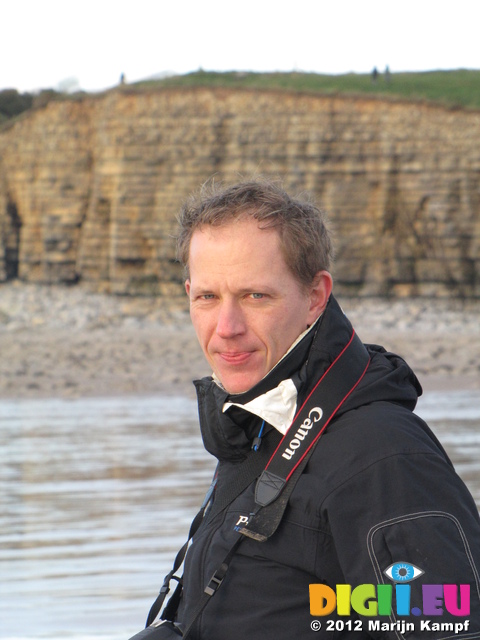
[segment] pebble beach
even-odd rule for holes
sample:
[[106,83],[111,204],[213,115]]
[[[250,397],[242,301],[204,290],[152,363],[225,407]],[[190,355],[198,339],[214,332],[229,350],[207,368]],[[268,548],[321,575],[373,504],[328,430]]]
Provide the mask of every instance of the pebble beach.
[[[44,286],[16,281],[0,285],[0,398],[87,397],[176,393],[194,397],[193,379],[210,374],[190,323],[186,299],[170,302],[157,298],[129,298],[89,292],[81,287]],[[340,299],[340,303],[364,342],[380,344],[404,357],[415,371],[425,389],[480,389],[480,300],[438,299]]]

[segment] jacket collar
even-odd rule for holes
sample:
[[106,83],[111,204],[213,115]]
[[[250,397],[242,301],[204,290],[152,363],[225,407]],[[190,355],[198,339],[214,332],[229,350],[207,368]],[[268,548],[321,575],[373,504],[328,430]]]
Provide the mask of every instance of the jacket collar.
[[[258,394],[250,400],[244,398],[250,396],[250,392],[234,396],[230,396],[228,401],[222,407],[223,412],[234,406],[241,408],[260,418],[277,429],[283,436],[290,426],[296,413],[298,390],[291,377],[280,381],[278,385],[262,393],[258,392]],[[282,371],[284,360],[288,359],[290,354],[296,347],[301,342],[310,335],[310,341],[305,340],[305,346],[312,340],[320,317],[304,332],[300,335],[287,352],[265,377],[268,378],[275,369]],[[214,376],[213,379],[218,383]]]
[[[272,425],[286,429],[292,400],[287,400],[285,413],[282,409],[278,425],[274,418],[270,421],[264,411],[265,401],[285,392],[282,383],[287,385],[286,395],[292,392],[291,383],[296,391],[295,405],[303,403],[312,388],[349,341],[353,328],[335,299],[331,295],[328,305],[312,331],[308,332],[265,377],[250,390],[242,394],[230,395],[209,377],[194,381],[198,399],[200,426],[205,448],[219,459],[243,459],[250,449],[252,439],[257,435],[263,418],[267,422],[266,428],[271,430]],[[340,413],[377,400],[384,400],[402,404],[412,410],[421,391],[418,381],[406,363],[396,355],[387,353],[382,347],[369,346],[372,362],[360,385],[344,404]],[[262,411],[248,412],[262,405]],[[228,402],[228,411],[222,410]],[[258,400],[263,395],[265,400]]]
[[[231,395],[210,377],[194,381],[198,398],[200,425],[205,446],[208,451],[217,457],[234,459],[244,457],[254,436],[258,433],[262,420],[266,421],[267,430],[273,426],[282,433],[286,432],[293,419],[297,403],[297,397],[301,401],[307,395],[309,385],[315,382],[334,358],[336,354],[324,363],[317,362],[314,375],[316,379],[311,379],[307,369],[311,354],[324,356],[322,348],[312,351],[313,346],[324,331],[323,327],[330,324],[329,316],[334,312],[344,316],[335,300],[332,296],[324,313],[301,338],[295,342],[287,353],[267,375],[252,388],[244,393]],[[346,338],[338,351],[345,345],[351,335],[346,331]]]

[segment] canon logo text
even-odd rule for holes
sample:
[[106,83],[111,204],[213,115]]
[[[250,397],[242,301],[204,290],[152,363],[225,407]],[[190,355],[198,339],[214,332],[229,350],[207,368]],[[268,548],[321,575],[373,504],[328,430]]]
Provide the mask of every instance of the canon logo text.
[[308,416],[297,430],[293,439],[292,439],[282,455],[282,457],[290,461],[295,454],[296,450],[300,447],[302,442],[308,434],[314,423],[319,421],[322,417],[324,411],[319,407],[313,407]]

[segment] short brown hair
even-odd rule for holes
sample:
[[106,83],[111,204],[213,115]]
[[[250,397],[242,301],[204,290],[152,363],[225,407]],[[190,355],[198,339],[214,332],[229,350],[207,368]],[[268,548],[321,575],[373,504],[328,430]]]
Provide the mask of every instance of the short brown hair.
[[285,260],[292,273],[303,286],[310,287],[318,270],[329,270],[333,252],[330,233],[327,228],[325,215],[314,203],[297,197],[291,197],[278,183],[265,180],[250,180],[226,187],[210,181],[184,203],[179,216],[180,232],[177,239],[177,256],[185,267],[188,275],[188,263],[190,243],[193,233],[203,225],[219,226],[242,216],[250,216],[259,221],[260,228],[277,228]]

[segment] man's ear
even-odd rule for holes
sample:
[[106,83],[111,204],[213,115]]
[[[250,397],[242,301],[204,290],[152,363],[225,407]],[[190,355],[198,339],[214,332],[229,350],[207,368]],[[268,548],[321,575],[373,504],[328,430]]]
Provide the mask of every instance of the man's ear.
[[323,312],[327,304],[332,291],[333,283],[332,277],[329,272],[324,270],[317,273],[314,278],[310,292],[310,301],[309,318],[308,325],[312,324]]
[[186,293],[189,298],[190,295],[190,290],[191,286],[190,281],[188,278],[185,282],[185,287]]

